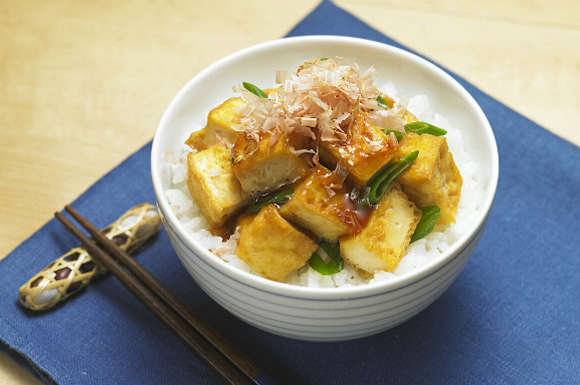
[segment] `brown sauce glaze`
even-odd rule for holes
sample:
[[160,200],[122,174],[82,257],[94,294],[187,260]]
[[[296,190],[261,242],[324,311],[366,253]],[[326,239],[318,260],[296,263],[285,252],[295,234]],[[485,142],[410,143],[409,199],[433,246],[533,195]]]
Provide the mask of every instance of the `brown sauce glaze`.
[[[320,209],[325,211],[334,213],[348,227],[349,231],[348,235],[355,235],[363,230],[367,224],[373,209],[372,207],[368,205],[368,201],[359,202],[359,198],[363,192],[363,188],[351,182],[335,172],[327,172],[325,173],[318,173],[315,181],[323,184],[328,192],[329,198]],[[210,229],[210,233],[215,236],[219,236],[223,241],[227,241],[234,232],[237,226],[241,223],[250,219],[254,215],[243,212],[229,219],[224,225]],[[283,187],[279,191],[294,189],[299,182],[296,182]],[[311,236],[311,232],[293,223],[299,230]],[[275,192],[266,194],[258,195],[253,199],[256,201],[265,195],[275,194]],[[279,207],[284,203],[277,203],[276,206]]]

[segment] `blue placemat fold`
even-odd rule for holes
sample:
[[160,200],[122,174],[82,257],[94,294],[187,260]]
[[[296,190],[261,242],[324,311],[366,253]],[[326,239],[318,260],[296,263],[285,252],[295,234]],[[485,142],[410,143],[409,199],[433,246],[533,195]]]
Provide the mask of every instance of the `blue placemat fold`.
[[[561,139],[485,94],[466,81],[451,73],[474,97],[482,107],[494,129],[500,152],[500,180],[496,199],[485,234],[464,271],[448,291],[430,307],[407,323],[373,337],[341,343],[312,343],[290,340],[263,332],[245,324],[216,305],[192,280],[180,263],[163,231],[138,255],[138,260],[211,324],[245,352],[281,384],[412,384],[416,383],[539,384],[580,384],[580,274],[580,226],[577,222],[580,212],[576,197],[580,187],[580,148]],[[22,308],[17,301],[17,290],[36,271],[78,244],[54,219],[47,224],[0,262],[0,349],[46,384],[218,384],[217,380],[195,357],[113,278],[106,276],[51,312],[35,313]],[[97,182],[71,204],[97,226],[107,226],[127,208],[142,202],[154,202],[149,170],[150,142]],[[365,38],[405,48],[329,1],[324,1],[291,31],[288,36],[326,34]]]

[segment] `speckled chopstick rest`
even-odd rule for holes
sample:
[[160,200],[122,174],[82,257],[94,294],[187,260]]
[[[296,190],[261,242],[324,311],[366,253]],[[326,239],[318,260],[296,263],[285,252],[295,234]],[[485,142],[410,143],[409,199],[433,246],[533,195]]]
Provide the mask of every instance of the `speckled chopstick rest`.
[[[89,284],[96,277],[104,274],[106,270],[101,263],[93,259],[87,250],[83,247],[75,247],[51,263],[47,267],[36,274],[25,284],[20,288],[18,293],[20,302],[26,307],[33,310],[48,310]],[[130,209],[112,224],[101,231],[127,253],[131,253],[137,249],[148,239],[160,229],[161,225],[160,217],[155,207],[148,203],[144,203]]]

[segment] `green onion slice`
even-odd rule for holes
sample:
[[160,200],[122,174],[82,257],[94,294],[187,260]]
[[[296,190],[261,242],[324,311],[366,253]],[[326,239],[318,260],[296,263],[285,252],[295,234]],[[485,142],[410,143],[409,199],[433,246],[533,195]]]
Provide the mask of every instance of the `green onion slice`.
[[376,99],[378,103],[379,107],[386,109],[390,109],[390,107],[383,97],[380,94]]
[[401,158],[373,177],[369,182],[370,189],[368,198],[370,204],[375,204],[383,197],[389,185],[397,176],[414,162],[420,152],[416,150]]
[[388,135],[392,132],[394,133],[396,138],[398,142],[402,140],[403,136],[403,134],[399,131],[391,129],[381,129],[384,133]]
[[434,228],[440,214],[440,208],[437,206],[428,206],[420,208],[422,214],[421,218],[412,236],[410,241],[411,243],[423,238],[430,234]]
[[256,199],[252,202],[246,211],[246,213],[254,213],[260,211],[264,207],[270,204],[280,203],[284,203],[288,201],[295,190],[285,190],[278,192],[274,193],[263,196]]
[[447,131],[431,124],[426,122],[419,121],[415,122],[409,123],[404,126],[406,132],[413,132],[419,134],[427,133],[436,136],[446,135]]
[[247,82],[243,82],[243,87],[247,90],[251,92],[259,97],[263,99],[265,99],[267,98],[267,94],[262,90],[258,87],[252,84]]
[[[322,240],[318,245],[319,247],[311,256],[308,262],[311,267],[319,273],[323,275],[331,275],[339,272],[344,268],[344,263],[340,253],[340,249],[338,244],[330,243]],[[329,260],[328,263],[324,260]]]

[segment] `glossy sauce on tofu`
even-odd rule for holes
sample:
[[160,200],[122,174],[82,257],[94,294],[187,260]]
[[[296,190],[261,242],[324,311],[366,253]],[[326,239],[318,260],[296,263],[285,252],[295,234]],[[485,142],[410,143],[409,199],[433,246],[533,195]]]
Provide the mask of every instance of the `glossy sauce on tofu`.
[[349,179],[359,185],[364,186],[372,176],[392,160],[397,154],[398,143],[392,135],[388,135],[370,121],[370,117],[367,113],[359,112],[356,118],[352,124],[344,129],[344,138],[340,140],[321,143],[321,158],[325,163],[333,165],[339,158],[349,173]]
[[[317,172],[314,168],[309,171],[314,174],[314,178],[307,180],[304,187],[306,190],[314,184],[322,185],[327,195],[327,199],[317,203],[312,202],[312,198],[307,198],[311,204],[315,205],[320,212],[326,212],[339,218],[347,226],[348,232],[344,235],[355,235],[362,231],[368,222],[374,207],[361,199],[364,194],[364,188],[346,179],[338,173],[330,171],[326,172]],[[232,218],[222,226],[211,228],[210,231],[213,235],[221,237],[223,241],[229,239],[239,225],[251,219],[255,214],[250,214],[243,212]],[[297,194],[296,189],[300,182],[300,180],[282,187],[281,191],[292,190]],[[262,194],[254,196],[254,203],[264,197],[274,195],[276,192],[268,194]],[[306,233],[312,233],[307,229],[303,228],[295,224],[294,225]],[[273,203],[279,208],[285,203]]]
[[327,172],[329,173],[320,174],[315,177],[323,184],[327,190],[329,198],[321,209],[324,210],[333,211],[349,229],[348,235],[354,235],[361,231],[366,225],[370,216],[372,209],[369,205],[359,201],[362,191],[361,187],[347,180],[342,180],[341,176],[335,172]]

